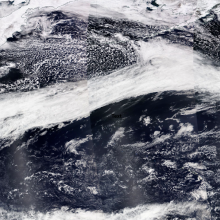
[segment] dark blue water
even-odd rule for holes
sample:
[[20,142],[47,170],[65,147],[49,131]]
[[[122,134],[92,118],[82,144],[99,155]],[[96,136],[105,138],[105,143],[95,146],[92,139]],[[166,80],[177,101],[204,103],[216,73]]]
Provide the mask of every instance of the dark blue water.
[[[197,113],[185,115],[181,113],[187,108],[192,110],[199,102],[199,96],[189,91],[188,93],[164,92],[156,99],[154,94],[127,99],[101,108],[94,111],[89,118],[71,122],[65,122],[63,126],[55,125],[48,129],[44,128],[37,128],[29,130],[21,137],[8,147],[4,148],[0,151],[0,183],[1,187],[0,194],[1,201],[9,207],[25,208],[32,207],[37,210],[46,211],[64,206],[71,208],[81,208],[91,210],[102,210],[106,212],[118,211],[126,207],[133,207],[140,204],[151,204],[175,201],[179,202],[192,200],[191,192],[199,188],[202,182],[200,175],[212,186],[212,191],[218,196],[219,183],[214,175],[219,167],[219,143],[217,134],[218,130],[218,111],[211,114],[205,110]],[[199,163],[206,167],[206,171],[201,172],[185,166],[189,162],[195,164]],[[178,136],[177,134],[182,125],[189,125],[193,126],[193,131]],[[78,144],[75,151],[70,152],[66,147],[66,143],[74,139]],[[218,198],[209,200],[213,211],[218,204]],[[122,118],[113,118],[111,114],[121,114]],[[146,125],[143,120],[150,116],[150,123]],[[165,161],[171,161],[175,166],[166,165]],[[160,131],[160,135],[154,136],[154,131]],[[90,186],[96,189],[95,193],[91,191]],[[217,155],[213,149],[213,145],[217,150]],[[204,132],[213,131],[211,135]],[[85,137],[90,137],[85,141]]]

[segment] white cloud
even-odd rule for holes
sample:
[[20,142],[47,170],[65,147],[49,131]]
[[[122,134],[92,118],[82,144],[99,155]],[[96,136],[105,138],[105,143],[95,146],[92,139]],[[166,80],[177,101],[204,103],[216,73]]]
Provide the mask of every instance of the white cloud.
[[107,214],[100,211],[86,211],[78,209],[75,213],[68,211],[64,211],[68,208],[64,207],[62,210],[52,211],[54,212],[49,212],[45,214],[38,212],[37,213],[33,212],[26,213],[22,212],[7,212],[1,209],[1,212],[9,217],[9,219],[16,218],[19,220],[62,220],[111,220],[153,220],[157,219],[159,220],[163,220],[167,214],[195,215],[196,213],[196,218],[202,220],[210,219],[210,211],[205,203],[201,204],[197,202],[177,203],[172,202],[170,203],[161,204],[157,204],[138,206],[134,208],[127,208],[118,213],[111,213]]
[[75,120],[80,118],[89,116],[89,110],[87,88],[87,81],[82,81],[80,82],[60,84],[51,86],[37,90],[29,92],[10,93],[0,94],[0,107],[1,111],[0,118],[0,130],[1,138],[10,137],[16,137],[19,135],[23,134],[24,131],[28,129],[40,126],[44,127],[56,123],[60,123],[64,121]]
[[189,123],[184,124],[182,123],[181,123],[180,126],[180,128],[176,135],[177,136],[185,135],[190,134],[193,130],[194,128],[192,127],[194,126]]
[[183,46],[173,45],[167,43],[163,40],[158,41],[154,40],[148,42],[141,42],[138,52],[140,61],[136,64],[116,71],[111,74],[104,76],[96,77],[88,81],[88,86],[90,107],[91,111],[108,104],[128,98],[155,92],[174,90],[180,91],[183,90],[193,90],[195,86],[193,60],[193,50]]
[[66,150],[73,153],[78,154],[78,153],[76,148],[80,146],[82,144],[86,142],[92,138],[89,136],[85,137],[87,138],[81,138],[83,139],[77,138],[79,139],[74,139],[70,141],[65,144]]

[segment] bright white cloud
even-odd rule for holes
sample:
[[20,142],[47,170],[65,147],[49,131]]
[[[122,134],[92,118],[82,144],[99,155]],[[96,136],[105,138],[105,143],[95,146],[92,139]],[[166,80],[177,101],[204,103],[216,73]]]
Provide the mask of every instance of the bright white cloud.
[[[64,211],[66,207],[61,210],[45,213],[47,214],[37,213],[8,212],[7,215],[10,219],[15,218],[25,220],[84,220],[89,220],[87,219],[96,220],[137,220],[135,219],[142,220],[155,220],[153,219],[163,220],[167,214],[176,214],[185,215],[196,214],[197,219],[205,220],[210,218],[210,211],[205,203],[201,204],[198,202],[176,203],[172,202],[170,203],[139,206],[132,208],[127,208],[118,213],[111,213],[107,214],[100,211],[91,211],[77,210],[74,214],[68,211]],[[5,213],[3,209],[1,213]]]
[[12,93],[0,94],[0,107],[1,111],[0,118],[0,130],[1,138],[10,137],[16,137],[21,134],[26,130],[32,128],[40,126],[49,126],[50,124],[63,122],[64,121],[73,120],[89,116],[89,112],[87,88],[87,81],[80,81],[82,82],[59,84],[41,89],[29,92]]

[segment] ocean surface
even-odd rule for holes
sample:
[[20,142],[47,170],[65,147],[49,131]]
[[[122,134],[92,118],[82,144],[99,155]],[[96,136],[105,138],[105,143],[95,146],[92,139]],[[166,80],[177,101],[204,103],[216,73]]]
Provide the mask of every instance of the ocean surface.
[[220,220],[220,39],[220,2],[216,0],[155,0],[151,1],[141,0],[84,1],[50,0],[17,0],[13,1],[0,1],[0,166],[0,219],[27,220],[170,220]]

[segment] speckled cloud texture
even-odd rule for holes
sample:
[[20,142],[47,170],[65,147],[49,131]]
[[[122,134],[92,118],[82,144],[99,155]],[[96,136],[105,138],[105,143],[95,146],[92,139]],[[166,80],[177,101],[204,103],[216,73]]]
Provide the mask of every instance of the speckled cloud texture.
[[0,1],[0,219],[35,220],[85,220],[89,219],[104,220],[169,220],[218,220],[220,216],[220,155],[219,135],[220,131],[220,50],[220,0],[118,0],[104,1],[30,0]]

